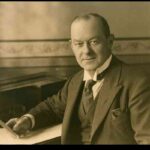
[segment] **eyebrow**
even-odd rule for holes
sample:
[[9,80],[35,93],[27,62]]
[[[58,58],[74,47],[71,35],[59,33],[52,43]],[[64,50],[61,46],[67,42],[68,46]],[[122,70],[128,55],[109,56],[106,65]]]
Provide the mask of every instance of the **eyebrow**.
[[83,41],[75,39],[71,41],[75,42],[83,42]]
[[95,37],[91,37],[89,40],[89,41],[93,39],[102,39],[98,36],[93,36]]
[[[98,36],[93,36],[95,37],[91,37],[88,41],[95,39],[102,39]],[[77,42],[84,42],[82,40],[74,39],[70,41]]]

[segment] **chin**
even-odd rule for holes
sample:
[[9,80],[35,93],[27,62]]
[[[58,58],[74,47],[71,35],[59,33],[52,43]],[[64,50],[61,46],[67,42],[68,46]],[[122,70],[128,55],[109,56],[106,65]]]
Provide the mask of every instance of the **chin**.
[[90,70],[88,71],[92,70],[95,70],[99,67],[95,66],[86,66],[82,68],[86,69],[84,70]]

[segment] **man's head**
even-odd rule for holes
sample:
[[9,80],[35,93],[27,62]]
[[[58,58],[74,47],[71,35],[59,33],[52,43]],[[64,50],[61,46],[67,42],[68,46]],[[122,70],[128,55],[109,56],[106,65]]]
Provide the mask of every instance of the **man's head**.
[[111,53],[111,49],[113,42],[113,35],[111,35],[107,21],[101,16],[97,14],[91,14],[93,13],[77,17],[73,20],[71,27],[71,43],[72,49],[78,62],[81,67],[88,71],[94,71],[103,64],[110,55]]

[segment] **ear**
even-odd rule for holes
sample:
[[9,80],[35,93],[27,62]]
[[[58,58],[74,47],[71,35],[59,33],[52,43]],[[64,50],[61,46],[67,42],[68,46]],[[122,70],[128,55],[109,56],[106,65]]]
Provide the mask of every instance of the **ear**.
[[108,36],[108,43],[110,47],[111,48],[113,44],[114,40],[114,38],[115,38],[113,34],[110,34],[109,38]]
[[73,51],[72,40],[70,38],[69,43]]

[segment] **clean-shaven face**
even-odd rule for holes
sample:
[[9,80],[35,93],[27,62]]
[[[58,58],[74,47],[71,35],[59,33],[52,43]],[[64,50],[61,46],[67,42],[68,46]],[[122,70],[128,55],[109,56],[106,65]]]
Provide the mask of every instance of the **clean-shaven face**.
[[87,20],[83,19],[77,20],[72,23],[71,30],[71,46],[77,61],[79,65],[83,68],[88,71],[94,71],[103,64],[110,55],[111,54],[112,40],[111,36],[106,38],[102,27],[102,23],[96,18],[93,17]]

